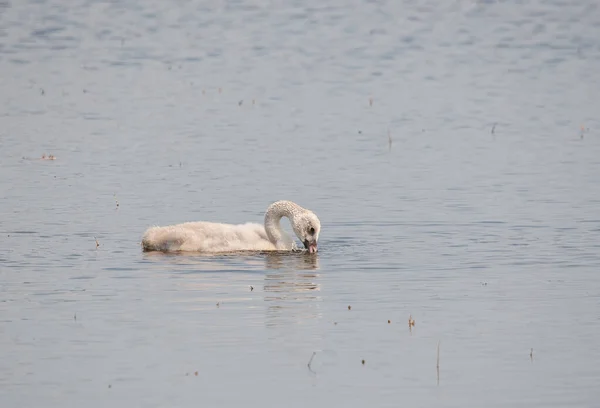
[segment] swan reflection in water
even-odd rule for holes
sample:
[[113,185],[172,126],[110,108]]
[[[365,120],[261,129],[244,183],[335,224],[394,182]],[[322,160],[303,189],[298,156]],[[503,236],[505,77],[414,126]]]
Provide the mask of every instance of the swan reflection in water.
[[249,267],[253,270],[286,269],[311,270],[319,269],[318,254],[314,253],[312,254],[302,250],[296,251],[250,251],[234,253],[208,254],[188,252],[170,253],[161,251],[145,252],[142,256],[148,260],[154,258],[163,260],[174,266],[188,266],[196,272],[204,272],[227,271],[238,270],[238,267]]
[[275,252],[271,253],[266,253],[265,260],[265,265],[267,269],[289,269],[312,270],[319,269],[318,256],[317,254],[302,253],[294,252]]
[[[169,264],[173,272],[197,274],[202,273],[237,272],[258,271],[264,272],[264,300],[267,304],[267,313],[265,321],[266,327],[284,326],[290,324],[298,324],[309,319],[314,319],[321,315],[318,311],[320,286],[318,282],[319,278],[319,254],[305,251],[268,251],[242,254],[208,254],[148,252],[144,254],[144,259],[154,264],[151,258],[163,260],[154,265],[164,271],[165,263]],[[246,300],[236,296],[226,299],[222,296],[214,297],[215,291],[222,291],[235,285],[237,281],[246,283],[248,278],[247,274],[226,274],[227,279],[195,279],[184,284],[187,288],[203,292],[210,297],[202,308],[213,308],[216,301],[226,301],[230,303],[244,303]]]
[[266,255],[266,268],[272,270],[265,273],[264,290],[264,300],[268,303],[266,321],[266,327],[275,327],[290,324],[298,324],[307,319],[314,319],[318,317],[319,313],[317,309],[320,287],[318,281],[319,275],[317,271],[319,267],[317,254],[273,254]]

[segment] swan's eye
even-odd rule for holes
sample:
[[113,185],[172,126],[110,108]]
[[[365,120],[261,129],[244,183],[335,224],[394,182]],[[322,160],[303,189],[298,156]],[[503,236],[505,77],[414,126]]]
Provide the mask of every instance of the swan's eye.
[[312,227],[309,229],[309,233],[310,235],[314,235],[315,231],[314,227]]

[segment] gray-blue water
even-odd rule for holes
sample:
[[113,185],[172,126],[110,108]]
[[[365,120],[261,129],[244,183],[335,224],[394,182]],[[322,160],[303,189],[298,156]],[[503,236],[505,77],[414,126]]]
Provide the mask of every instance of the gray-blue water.
[[[0,2],[0,407],[243,407],[432,407],[594,407],[600,394],[600,125],[598,117],[600,82],[600,7],[596,1],[250,1],[21,1]],[[216,256],[144,254],[139,245],[146,227],[188,221],[261,222],[267,205],[279,199],[289,199],[318,213],[323,227],[317,256],[293,255]]]

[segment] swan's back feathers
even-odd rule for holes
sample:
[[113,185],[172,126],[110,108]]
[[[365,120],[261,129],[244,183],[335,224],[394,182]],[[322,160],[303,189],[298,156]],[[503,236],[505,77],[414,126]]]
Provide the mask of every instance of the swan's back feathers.
[[148,229],[142,239],[143,249],[147,251],[170,251],[221,252],[247,250],[263,251],[276,249],[268,239],[263,226],[255,223],[237,224],[239,225],[208,222],[188,222],[180,224],[161,227],[156,226]]

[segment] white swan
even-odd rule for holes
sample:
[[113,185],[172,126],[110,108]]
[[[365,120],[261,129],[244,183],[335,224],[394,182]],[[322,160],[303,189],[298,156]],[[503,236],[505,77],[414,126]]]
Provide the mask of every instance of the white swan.
[[264,219],[264,226],[256,223],[236,224],[227,224],[211,222],[191,222],[161,227],[157,226],[148,228],[142,238],[142,246],[144,251],[157,251],[170,252],[181,251],[204,252],[260,251],[276,251],[297,249],[294,241],[281,229],[280,221],[283,216],[288,218],[295,234],[301,240],[308,252],[313,253],[317,252],[317,247],[320,230],[320,220],[313,212],[290,201],[281,200],[273,203],[267,208]]

